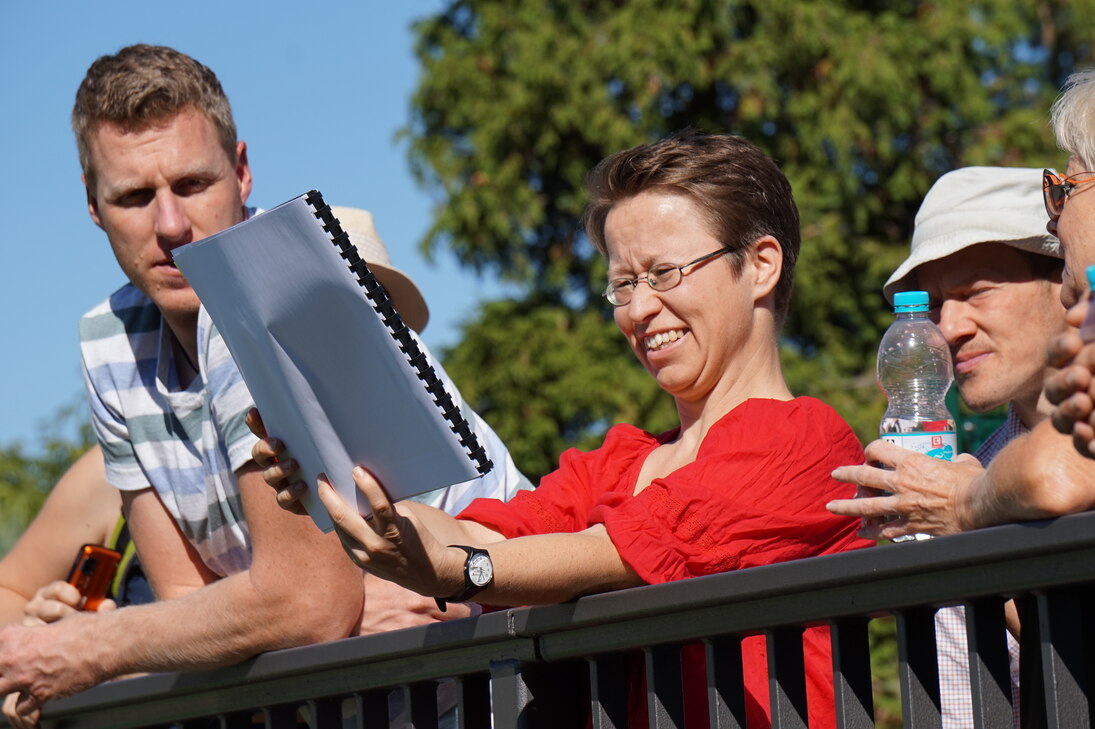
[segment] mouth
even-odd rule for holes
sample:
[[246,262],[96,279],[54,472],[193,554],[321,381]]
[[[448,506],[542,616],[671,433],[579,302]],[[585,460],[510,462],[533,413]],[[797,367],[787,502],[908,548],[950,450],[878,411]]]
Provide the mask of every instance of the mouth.
[[983,352],[979,353],[966,355],[961,355],[955,358],[955,363],[954,367],[956,375],[963,375],[973,370],[983,361],[989,356],[990,352]]
[[652,352],[659,351],[669,346],[683,337],[684,337],[688,330],[682,329],[672,329],[667,331],[644,337],[643,342],[647,351]]

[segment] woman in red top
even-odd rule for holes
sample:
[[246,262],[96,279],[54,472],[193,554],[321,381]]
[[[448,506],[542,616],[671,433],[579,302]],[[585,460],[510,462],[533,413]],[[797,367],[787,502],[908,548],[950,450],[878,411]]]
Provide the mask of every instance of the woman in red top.
[[[427,596],[503,606],[557,603],[588,594],[848,550],[869,544],[856,538],[857,520],[832,516],[823,506],[833,498],[852,497],[852,488],[830,478],[834,467],[863,459],[857,438],[833,410],[813,398],[793,398],[782,376],[778,352],[779,329],[788,306],[799,243],[798,215],[788,182],[773,161],[749,142],[735,136],[688,134],[617,153],[595,167],[587,183],[592,199],[584,221],[589,238],[608,259],[607,300],[613,305],[616,323],[644,367],[675,400],[680,426],[657,436],[627,425],[613,426],[597,451],[563,453],[559,469],[508,503],[478,499],[456,518],[417,503],[390,504],[381,486],[364,469],[355,469],[355,480],[374,510],[368,522],[322,482],[319,491],[351,558],[364,569]],[[834,724],[828,630],[807,630],[806,653],[811,727]],[[751,727],[769,723],[763,640],[751,637],[744,648]],[[263,439],[253,451],[283,506],[295,509],[304,484],[288,484],[296,464],[273,462],[282,444]],[[699,692],[688,713],[706,716],[702,681],[689,681]],[[686,661],[686,674],[704,670]]]

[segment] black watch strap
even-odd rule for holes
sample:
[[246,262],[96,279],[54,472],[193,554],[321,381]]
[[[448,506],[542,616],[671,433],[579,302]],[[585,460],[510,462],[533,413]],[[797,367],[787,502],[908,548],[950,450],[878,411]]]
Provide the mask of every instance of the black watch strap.
[[449,548],[459,548],[468,553],[464,563],[464,587],[460,592],[453,596],[446,598],[434,597],[438,608],[442,613],[447,611],[447,603],[452,602],[457,603],[466,601],[488,587],[493,581],[493,574],[485,584],[479,585],[474,583],[470,575],[469,568],[472,561],[477,555],[484,555],[489,562],[489,553],[485,550],[463,545],[448,545]]

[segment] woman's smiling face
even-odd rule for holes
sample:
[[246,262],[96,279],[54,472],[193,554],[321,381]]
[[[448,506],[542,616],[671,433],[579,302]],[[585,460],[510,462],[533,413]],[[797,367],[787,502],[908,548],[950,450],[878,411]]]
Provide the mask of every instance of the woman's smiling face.
[[[655,291],[644,281],[636,285],[629,303],[615,308],[615,321],[640,361],[663,389],[678,398],[690,401],[705,398],[725,376],[732,376],[754,353],[745,350],[753,327],[753,311],[756,291],[748,274],[750,257],[746,255],[743,276],[735,273],[728,256],[722,256],[686,268],[679,285],[668,291]],[[609,263],[609,279],[637,278],[659,263],[680,265],[717,250],[725,244],[710,231],[697,205],[685,195],[650,189],[614,205],[606,219],[604,231]]]

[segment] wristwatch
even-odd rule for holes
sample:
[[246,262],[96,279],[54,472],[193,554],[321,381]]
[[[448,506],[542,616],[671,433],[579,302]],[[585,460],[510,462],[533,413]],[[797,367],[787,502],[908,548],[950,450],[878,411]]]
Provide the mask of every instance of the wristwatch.
[[435,598],[439,610],[443,612],[447,609],[446,603],[451,602],[457,603],[466,601],[489,586],[493,580],[493,565],[489,553],[485,550],[463,545],[447,545],[464,550],[467,554],[464,565],[464,588],[454,596],[447,598]]

